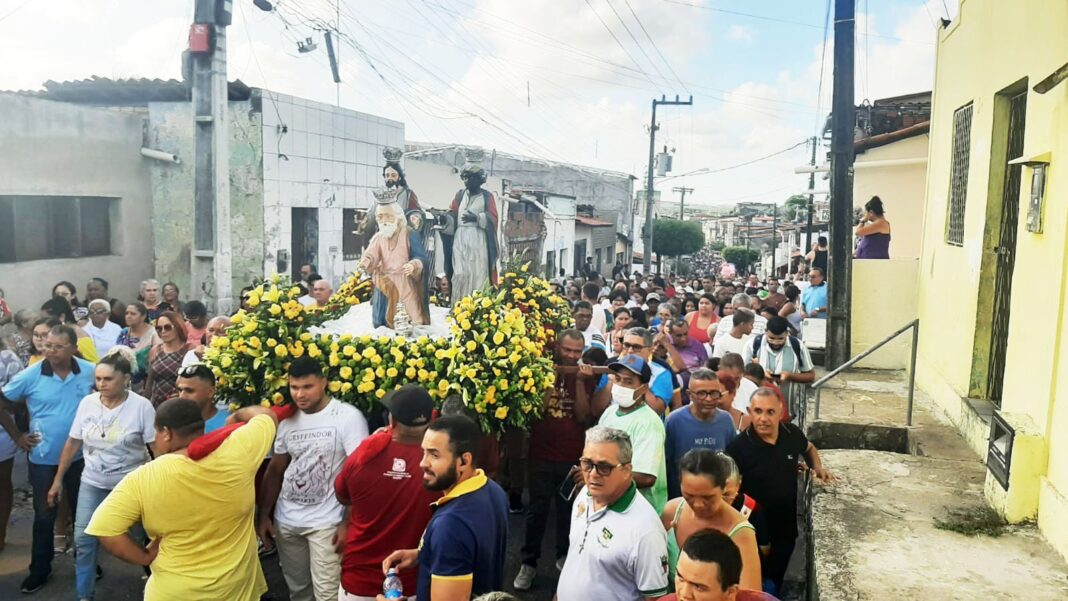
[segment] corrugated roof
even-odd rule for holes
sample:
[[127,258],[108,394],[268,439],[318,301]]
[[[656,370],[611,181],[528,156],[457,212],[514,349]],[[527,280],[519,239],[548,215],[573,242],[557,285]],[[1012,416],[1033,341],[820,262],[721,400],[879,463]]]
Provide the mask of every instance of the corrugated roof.
[[594,227],[605,226],[613,226],[616,224],[608,222],[595,218],[578,215],[575,218],[577,222],[583,225]]
[[[191,89],[185,82],[174,79],[165,80],[144,78],[114,79],[93,76],[87,79],[57,82],[50,79],[43,84],[44,90],[19,91],[20,94],[29,95],[57,101],[84,104],[115,106],[144,106],[151,102],[164,102],[189,101],[191,97]],[[248,100],[251,95],[251,89],[238,79],[228,83],[228,96],[230,100]]]

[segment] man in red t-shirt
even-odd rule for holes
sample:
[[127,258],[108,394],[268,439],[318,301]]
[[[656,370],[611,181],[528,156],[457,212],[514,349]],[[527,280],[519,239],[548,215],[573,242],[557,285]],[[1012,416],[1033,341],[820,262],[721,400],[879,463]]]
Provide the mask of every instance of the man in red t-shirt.
[[[527,507],[524,544],[521,550],[522,564],[513,584],[517,590],[528,590],[532,587],[551,504],[555,503],[556,531],[556,559],[559,567],[567,555],[569,539],[571,499],[564,500],[557,491],[571,492],[571,487],[562,484],[572,478],[572,471],[582,454],[585,442],[585,431],[591,416],[589,400],[596,384],[596,378],[588,368],[578,373],[558,373],[556,386],[545,394],[542,418],[531,425],[528,454],[530,503]],[[556,349],[556,365],[561,366],[577,366],[586,342],[583,333],[576,329],[569,329],[559,333]]]
[[[423,472],[420,465],[423,455],[421,443],[433,413],[433,401],[426,390],[413,383],[387,394],[382,401],[390,413],[390,428],[366,438],[347,459],[335,482],[335,493],[340,503],[350,507],[349,522],[342,562],[341,585],[344,594],[339,598],[349,601],[373,600],[383,589],[382,561],[397,548],[418,548],[423,531],[431,518],[431,504],[441,496],[441,492],[429,491],[423,485]],[[417,571],[399,572],[405,593],[414,595],[417,585]]]

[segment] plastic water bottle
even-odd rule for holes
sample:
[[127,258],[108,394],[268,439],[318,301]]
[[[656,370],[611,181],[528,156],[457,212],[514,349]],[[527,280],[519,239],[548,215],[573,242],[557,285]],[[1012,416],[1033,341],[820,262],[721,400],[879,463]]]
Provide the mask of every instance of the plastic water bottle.
[[390,568],[387,573],[386,577],[383,584],[383,596],[387,599],[404,599],[403,586],[401,580],[398,575],[395,568]]

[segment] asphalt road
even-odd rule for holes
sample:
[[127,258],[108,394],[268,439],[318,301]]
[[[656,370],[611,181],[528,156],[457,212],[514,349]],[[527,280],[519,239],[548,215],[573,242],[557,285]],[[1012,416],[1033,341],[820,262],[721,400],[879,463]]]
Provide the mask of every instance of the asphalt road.
[[[74,577],[74,559],[72,554],[61,555],[54,558],[52,574],[47,584],[33,596],[19,595],[19,585],[28,572],[33,514],[24,454],[15,459],[13,480],[15,485],[15,508],[8,529],[7,546],[0,554],[0,599],[9,600],[20,598],[48,601],[70,601],[75,598]],[[124,563],[101,550],[99,561],[105,576],[97,582],[96,599],[110,601],[137,601],[143,599],[144,574],[139,567]],[[550,601],[554,593],[558,574],[550,558],[553,557],[553,528],[551,520],[546,530],[541,565],[532,590],[516,595],[524,601]],[[512,515],[511,519],[505,582],[505,590],[513,592],[511,585],[520,563],[519,550],[523,541],[524,524],[523,515]],[[266,558],[262,562],[269,589],[269,598],[274,601],[288,601],[289,595],[275,556]]]

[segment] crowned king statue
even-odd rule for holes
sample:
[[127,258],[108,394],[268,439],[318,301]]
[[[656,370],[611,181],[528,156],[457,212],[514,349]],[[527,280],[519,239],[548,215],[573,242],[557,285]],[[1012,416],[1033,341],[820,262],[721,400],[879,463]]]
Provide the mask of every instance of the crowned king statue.
[[497,285],[497,249],[498,214],[493,194],[481,188],[488,176],[481,165],[485,152],[479,148],[470,148],[465,151],[466,162],[459,175],[465,187],[456,193],[449,210],[456,224],[455,232],[451,238],[443,241],[446,274],[450,285],[452,305],[488,284]]
[[360,261],[360,267],[371,275],[375,289],[372,298],[372,318],[374,327],[386,326],[393,329],[398,303],[403,303],[412,325],[429,325],[429,302],[423,274],[423,270],[430,269],[420,234],[409,230],[404,211],[397,202],[397,188],[375,191],[376,203],[374,213],[378,230],[371,240]]

